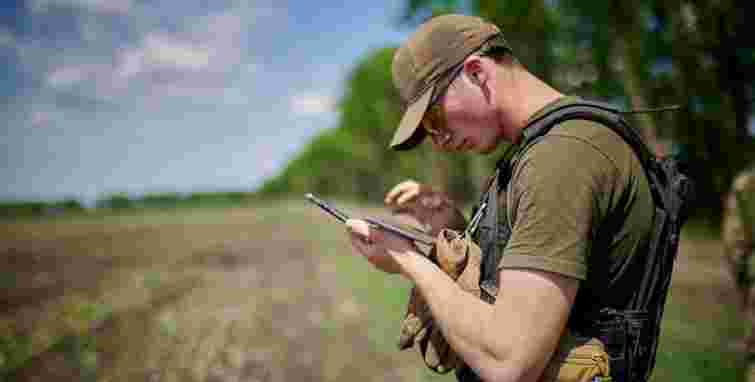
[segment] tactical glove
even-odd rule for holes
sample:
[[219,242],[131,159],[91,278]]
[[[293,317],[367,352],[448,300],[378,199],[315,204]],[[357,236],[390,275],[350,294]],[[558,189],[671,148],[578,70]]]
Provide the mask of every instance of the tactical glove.
[[[401,350],[416,347],[420,353],[427,367],[438,373],[447,373],[461,364],[461,360],[451,348],[434,322],[427,304],[416,287],[412,288],[407,310],[401,325],[398,345]],[[478,284],[481,252],[478,246],[467,236],[448,229],[442,229],[436,239],[436,244],[429,253],[428,258],[447,274],[465,291],[479,297],[480,293]]]

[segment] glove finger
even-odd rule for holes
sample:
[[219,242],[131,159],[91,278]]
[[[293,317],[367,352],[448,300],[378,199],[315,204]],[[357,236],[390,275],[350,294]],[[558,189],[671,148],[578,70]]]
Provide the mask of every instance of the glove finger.
[[420,189],[419,183],[413,180],[406,180],[394,186],[386,195],[384,200],[385,204],[390,204],[394,202],[395,198],[406,191],[410,189],[415,188]]
[[398,347],[402,350],[412,346],[416,341],[415,339],[420,331],[425,327],[427,327],[432,319],[429,309],[416,286],[412,288],[406,314],[401,324],[399,335]]
[[422,322],[416,315],[410,314],[403,320],[400,331],[398,346],[400,350],[404,350],[414,345],[415,339],[419,332],[423,327]]
[[415,200],[420,193],[420,189],[421,188],[417,187],[415,188],[411,188],[401,193],[395,203],[399,206],[401,206],[411,201]]
[[441,332],[439,328],[434,327],[430,337],[430,346],[433,350],[438,358],[438,364],[435,370],[440,373],[446,373],[456,367],[456,359],[455,354]]
[[465,268],[467,261],[468,246],[466,242],[460,239],[459,235],[455,231],[444,229],[439,234],[435,245],[437,263],[443,271],[449,275],[452,279],[456,280]]
[[418,350],[426,366],[434,370],[437,365],[437,357],[434,357],[434,350],[430,349],[430,336],[432,328],[432,324],[428,326],[423,328],[418,334],[416,338],[416,343],[418,346]]

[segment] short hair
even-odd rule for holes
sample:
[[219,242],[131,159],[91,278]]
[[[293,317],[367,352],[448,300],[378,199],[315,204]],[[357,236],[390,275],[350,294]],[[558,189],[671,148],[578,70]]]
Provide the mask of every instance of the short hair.
[[476,54],[477,54],[483,57],[488,57],[500,64],[516,63],[518,62],[507,42],[503,39],[502,35],[499,34],[487,41],[477,50]]

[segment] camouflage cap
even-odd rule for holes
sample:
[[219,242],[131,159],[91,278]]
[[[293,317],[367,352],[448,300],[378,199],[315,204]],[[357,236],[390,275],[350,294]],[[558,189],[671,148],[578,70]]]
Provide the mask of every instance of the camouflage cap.
[[392,69],[393,82],[407,106],[406,110],[390,144],[391,148],[397,150],[411,149],[421,142],[426,134],[423,129],[418,129],[423,116],[436,92],[444,90],[453,79],[452,73],[469,55],[479,50],[485,43],[495,40],[496,45],[508,48],[498,27],[478,17],[462,15],[443,15],[431,19],[420,26],[417,30],[396,52],[393,58]]

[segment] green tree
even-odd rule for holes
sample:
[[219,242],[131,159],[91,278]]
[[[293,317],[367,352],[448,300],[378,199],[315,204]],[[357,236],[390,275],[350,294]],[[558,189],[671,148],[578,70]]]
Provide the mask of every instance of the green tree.
[[388,144],[400,120],[403,109],[399,95],[392,82],[390,68],[395,48],[389,47],[374,51],[357,65],[350,75],[345,92],[339,104],[341,117],[337,128],[327,130],[314,138],[286,167],[280,175],[268,181],[258,190],[258,194],[264,196],[275,196],[287,193],[302,194],[308,192],[376,202],[381,201],[386,191],[395,184],[408,178],[415,179],[448,190],[459,200],[467,201],[476,196],[477,190],[475,186],[479,183],[472,178],[472,161],[466,156],[443,155],[431,152],[429,145],[425,144],[414,150],[399,153],[389,149]]
[[97,201],[95,205],[99,208],[122,209],[127,209],[133,207],[133,201],[124,193],[117,193],[105,198]]
[[719,218],[721,197],[735,173],[752,160],[755,149],[749,129],[755,80],[755,52],[746,40],[748,16],[754,15],[752,2],[702,0],[694,2],[675,0],[615,0],[597,1],[575,0],[536,1],[520,0],[474,0],[467,2],[448,0],[408,0],[402,22],[412,24],[430,15],[448,12],[477,13],[501,26],[515,53],[529,69],[566,92],[611,101],[627,107],[640,108],[650,105],[682,104],[684,112],[638,115],[636,122],[652,146],[657,139],[675,142],[674,147],[683,147],[698,184],[700,193],[699,204],[704,215]]
[[[475,0],[463,2],[456,0],[408,0],[400,23],[415,25],[432,16],[450,12],[476,13],[500,25],[518,58],[533,72],[566,93],[607,100],[625,107],[638,108],[659,105],[680,104],[686,108],[681,112],[637,115],[635,121],[652,147],[662,147],[655,142],[673,142],[662,153],[683,153],[697,182],[702,216],[720,218],[720,200],[734,174],[752,160],[755,147],[749,129],[755,80],[755,52],[745,40],[747,16],[752,14],[752,3],[705,0],[692,3],[679,0],[614,0],[598,1],[576,0]],[[270,180],[260,191],[264,194],[316,191],[379,200],[386,188],[408,176],[448,189],[459,199],[470,201],[478,190],[482,178],[489,173],[498,153],[485,158],[432,154],[426,146],[408,153],[392,153],[386,147],[401,115],[400,99],[392,84],[390,70],[393,47],[375,51],[360,62],[351,74],[340,107],[342,115],[338,127],[319,136],[290,164],[280,177]]]

